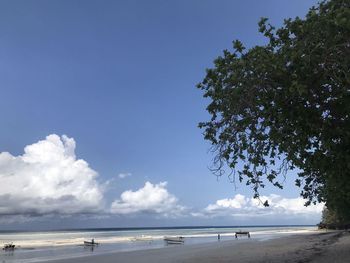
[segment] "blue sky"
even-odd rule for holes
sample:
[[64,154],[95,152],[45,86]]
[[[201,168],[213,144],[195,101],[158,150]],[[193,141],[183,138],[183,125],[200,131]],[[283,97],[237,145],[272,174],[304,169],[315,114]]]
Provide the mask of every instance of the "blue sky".
[[[208,225],[308,223],[318,223],[320,210],[308,212],[289,211],[279,212],[281,207],[288,207],[289,202],[296,203],[299,190],[294,186],[292,173],[283,191],[269,187],[262,193],[267,196],[277,195],[276,209],[256,217],[250,216],[252,190],[242,185],[237,185],[237,189],[225,178],[218,179],[209,172],[212,156],[207,152],[210,146],[203,138],[196,124],[209,118],[205,110],[207,102],[195,85],[203,79],[206,70],[223,49],[231,49],[233,39],[239,39],[249,47],[265,41],[256,28],[260,17],[269,17],[272,24],[279,26],[286,17],[303,16],[316,1],[310,0],[186,1],[0,1],[0,118],[2,122],[0,133],[0,184],[10,183],[14,189],[10,193],[0,189],[0,195],[9,196],[19,204],[24,197],[30,202],[14,212],[8,210],[10,201],[0,203],[6,217],[1,223],[4,228],[52,227],[52,214],[65,215],[54,219],[54,227],[101,226]],[[98,205],[105,207],[98,211],[89,204],[85,211],[63,211],[58,205],[68,194],[60,190],[62,178],[56,178],[56,192],[38,194],[32,199],[14,194],[21,185],[20,180],[32,173],[36,179],[27,184],[28,194],[36,188],[28,187],[41,178],[55,178],[48,172],[54,169],[58,177],[72,176],[71,183],[79,177],[56,163],[56,157],[50,160],[50,170],[44,165],[39,173],[25,160],[24,147],[31,145],[44,156],[50,156],[50,150],[59,152],[63,144],[64,149],[75,152],[75,157],[63,155],[58,158],[73,158],[72,165],[79,159],[86,161],[88,168],[87,183],[81,187],[97,187]],[[124,192],[132,199],[141,196],[146,200],[153,200],[151,195],[159,193],[159,203],[142,206],[121,197]],[[28,209],[40,205],[45,198],[57,203],[56,211]],[[73,196],[80,207],[86,192],[81,192],[81,196]],[[75,142],[75,148],[64,144],[65,139]],[[4,158],[4,152],[8,152],[12,158]],[[240,211],[247,211],[247,216],[239,215]],[[9,164],[13,158],[17,160],[15,164]],[[114,211],[109,207],[115,202]],[[160,207],[167,202],[168,208]],[[176,215],[168,212],[178,210]],[[9,180],[9,175],[17,176]]]

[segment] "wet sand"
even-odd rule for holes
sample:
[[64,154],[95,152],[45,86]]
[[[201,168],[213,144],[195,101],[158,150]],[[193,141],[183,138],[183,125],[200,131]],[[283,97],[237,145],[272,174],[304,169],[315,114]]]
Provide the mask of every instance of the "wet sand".
[[101,263],[124,262],[133,263],[144,262],[150,262],[154,263],[163,262],[186,262],[190,263],[195,262],[205,263],[214,262],[244,262],[267,262],[271,263],[284,262],[295,262],[299,263],[308,262],[317,263],[330,262],[334,263],[343,262],[350,262],[350,233],[343,231],[324,231],[305,234],[295,235],[264,241],[251,240],[247,239],[238,241],[228,241],[203,244],[170,246],[165,248],[126,252],[122,252],[69,259],[50,261],[52,263],[66,263],[70,262],[83,263],[97,262]]

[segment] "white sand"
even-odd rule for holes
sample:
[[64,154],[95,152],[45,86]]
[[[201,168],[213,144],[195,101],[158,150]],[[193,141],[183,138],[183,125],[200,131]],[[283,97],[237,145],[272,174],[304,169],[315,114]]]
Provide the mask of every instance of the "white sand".
[[[130,263],[143,262],[141,263],[150,262],[154,263],[167,262],[186,262],[190,263],[195,262],[205,263],[210,262],[237,262],[241,263],[252,262],[276,263],[285,262],[296,262],[300,263],[307,262],[330,262],[334,263],[343,262],[350,262],[350,234],[348,233],[331,231],[333,232],[317,232],[310,234],[302,234],[289,236],[266,241],[247,240],[245,241],[229,241],[203,244],[179,246],[173,246],[164,248],[129,252],[122,252],[63,260],[49,261],[52,263],[64,263],[73,262],[80,263],[84,262],[88,263],[97,262],[101,263],[124,262]],[[337,256],[337,261],[333,259]]]

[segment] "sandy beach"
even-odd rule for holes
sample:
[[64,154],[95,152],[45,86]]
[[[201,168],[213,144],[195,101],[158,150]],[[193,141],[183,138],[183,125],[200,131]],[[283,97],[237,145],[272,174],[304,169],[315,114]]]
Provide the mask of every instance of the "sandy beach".
[[327,231],[295,235],[264,241],[259,241],[247,239],[243,241],[228,241],[212,243],[183,246],[171,246],[160,249],[143,250],[130,252],[122,252],[63,260],[48,261],[52,263],[85,262],[98,262],[102,263],[123,262],[133,263],[140,262],[225,262],[296,262],[300,263],[307,262],[331,262],[335,263],[340,262],[350,262],[350,233],[342,231]]

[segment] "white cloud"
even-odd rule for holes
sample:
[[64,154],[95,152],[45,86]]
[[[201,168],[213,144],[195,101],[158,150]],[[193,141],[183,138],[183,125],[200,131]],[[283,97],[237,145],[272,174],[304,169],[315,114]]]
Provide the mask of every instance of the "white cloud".
[[232,199],[225,199],[217,200],[216,204],[210,205],[205,209],[210,210],[214,210],[218,208],[231,208],[235,209],[235,208],[239,209],[243,207],[243,206],[247,204],[247,199],[242,195],[238,194]]
[[[175,217],[184,216],[190,212],[187,208],[179,204],[178,199],[168,191],[166,182],[161,182],[157,184],[153,184],[147,181],[143,187],[135,191],[131,190],[125,191],[121,194],[120,198],[112,202],[107,211],[104,205],[104,194],[116,178],[101,183],[97,181],[98,173],[89,167],[87,162],[76,157],[75,152],[76,144],[73,138],[53,134],[40,141],[25,147],[23,155],[14,156],[7,152],[0,152],[0,217],[7,222],[13,220],[22,221],[53,216],[58,214],[62,217],[74,214],[91,214],[95,215],[101,214],[106,216],[115,215],[132,215],[146,214],[164,217]],[[217,217],[232,217],[248,219],[252,219],[281,216],[311,216],[320,215],[323,208],[323,204],[305,207],[303,198],[287,198],[277,195],[262,196],[260,200],[268,200],[271,206],[266,208],[256,199],[249,198],[238,193],[232,198],[221,199],[209,205],[204,209],[199,211],[192,210],[191,216],[196,217],[210,218]],[[122,173],[117,176],[122,179],[132,175],[129,173]]]
[[311,205],[307,207],[304,206],[305,200],[300,197],[294,198],[285,198],[281,196],[273,194],[266,196],[262,196],[259,198],[263,201],[268,200],[270,206],[265,208],[260,200],[252,198],[248,198],[240,194],[236,194],[233,198],[229,198],[217,200],[214,204],[209,204],[201,213],[193,213],[192,216],[213,217],[227,216],[240,217],[266,217],[279,215],[280,216],[288,215],[299,216],[311,216],[315,215],[319,216],[321,214],[324,204]]
[[167,182],[162,182],[158,184],[153,184],[149,182],[146,182],[143,188],[141,188],[136,191],[129,190],[122,193],[119,200],[115,200],[111,206],[111,212],[115,214],[119,214],[123,215],[130,214],[143,213],[156,214],[168,217],[175,217],[181,215],[185,208],[178,204],[178,199],[174,195],[170,194],[166,188]]
[[96,180],[97,172],[90,168],[88,163],[81,159],[76,159],[75,152],[76,145],[74,139],[66,136],[59,137],[58,135],[53,134],[46,137],[46,139],[25,147],[23,155],[14,156],[7,152],[0,153],[0,215],[40,215],[56,213],[61,214],[88,213],[94,213],[101,210],[103,199],[102,188]]
[[129,177],[133,174],[129,173],[120,173],[119,175],[118,173],[118,177],[121,179],[125,179],[123,178]]

